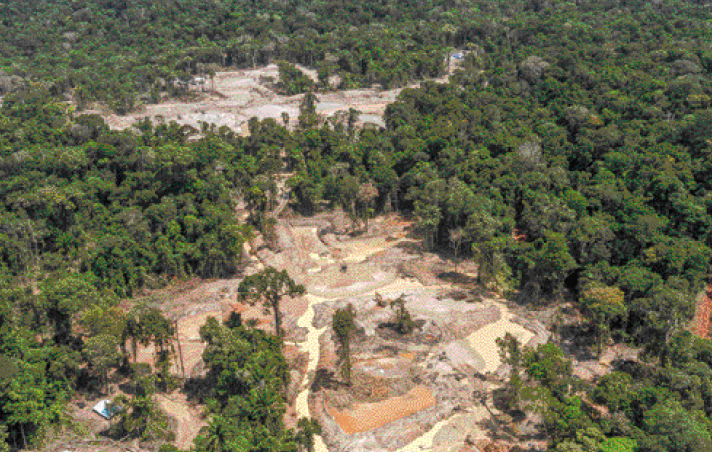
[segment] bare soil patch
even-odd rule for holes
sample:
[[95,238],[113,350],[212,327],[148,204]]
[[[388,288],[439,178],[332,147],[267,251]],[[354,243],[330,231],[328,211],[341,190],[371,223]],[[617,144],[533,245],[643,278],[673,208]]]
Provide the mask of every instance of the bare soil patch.
[[[282,124],[284,114],[288,115],[290,125],[296,124],[299,108],[303,95],[285,96],[275,92],[274,84],[278,79],[278,68],[274,63],[265,67],[243,70],[234,70],[218,72],[214,79],[214,90],[209,90],[192,92],[187,100],[174,99],[157,104],[145,105],[137,111],[122,116],[111,113],[104,107],[99,106],[84,112],[101,114],[112,129],[126,129],[140,119],[149,118],[155,121],[175,121],[181,125],[189,125],[199,130],[203,123],[214,124],[218,127],[225,126],[244,135],[250,134],[246,124],[251,117],[261,119],[272,118]],[[361,124],[369,122],[384,126],[382,117],[387,106],[395,101],[402,88],[386,91],[375,89],[365,89],[319,93],[318,113],[328,117],[339,111],[347,112],[351,107],[362,113]],[[302,71],[310,75],[315,71],[301,67]]]
[[369,431],[433,406],[436,402],[431,391],[427,387],[417,386],[403,396],[389,398],[380,402],[372,403],[356,404],[352,409],[340,411],[330,407],[326,409],[336,421],[344,432],[348,434]]
[[196,415],[188,403],[185,395],[180,393],[170,395],[156,395],[156,401],[165,413],[177,422],[175,445],[181,449],[188,449],[193,446],[193,442],[202,427],[208,424]]

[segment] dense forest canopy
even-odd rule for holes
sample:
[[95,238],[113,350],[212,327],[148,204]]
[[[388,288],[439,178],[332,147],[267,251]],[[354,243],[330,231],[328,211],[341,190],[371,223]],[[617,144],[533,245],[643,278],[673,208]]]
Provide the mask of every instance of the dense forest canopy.
[[[267,234],[275,173],[290,169],[293,209],[309,215],[328,202],[359,218],[393,209],[413,215],[428,247],[453,250],[478,262],[480,278],[533,303],[569,297],[584,314],[599,350],[611,339],[643,347],[650,364],[607,376],[594,387],[574,380],[555,345],[523,354],[516,378],[539,389],[554,450],[706,451],[712,440],[712,356],[709,341],[692,337],[685,331],[697,294],[706,284],[712,250],[712,109],[712,14],[706,5],[693,2],[592,1],[573,3],[539,1],[367,2],[358,1],[288,2],[165,0],[4,1],[0,1],[0,90],[4,95],[0,116],[0,350],[16,361],[21,372],[1,385],[0,420],[8,446],[40,440],[50,428],[64,423],[63,406],[74,393],[88,389],[88,377],[116,366],[136,374],[140,394],[149,394],[170,384],[162,373],[155,384],[129,365],[131,337],[162,344],[168,329],[141,334],[137,326],[160,316],[149,310],[126,314],[115,328],[101,328],[117,317],[117,301],[187,276],[214,278],[240,275],[244,243],[258,233]],[[455,48],[469,50],[460,69],[445,83],[404,90],[386,112],[386,128],[356,130],[353,117],[327,121],[315,114],[316,95],[304,95],[298,127],[292,131],[273,120],[251,121],[249,138],[207,125],[201,130],[144,121],[127,131],[110,131],[100,116],[82,114],[66,103],[66,95],[80,105],[99,100],[122,112],[170,94],[170,80],[198,72],[285,60],[337,73],[347,86],[398,86],[445,73],[444,54]],[[215,389],[206,396],[217,416],[205,436],[228,430],[220,449],[206,436],[198,440],[197,450],[236,450],[237,438],[248,438],[240,450],[261,450],[273,440],[286,450],[296,450],[300,440],[280,424],[282,382],[275,379],[261,388],[280,408],[263,416],[267,424],[239,422],[252,380],[234,394],[221,386],[220,366],[251,368],[269,364],[283,373],[284,364],[275,339],[241,326],[210,325],[203,333],[211,351],[206,358]],[[234,218],[235,204],[244,198],[253,213],[244,225]],[[128,418],[121,425],[138,437],[155,430]],[[110,350],[120,350],[122,359],[96,360]],[[604,404],[612,416],[601,416],[589,404]],[[248,360],[252,347],[269,351]]]

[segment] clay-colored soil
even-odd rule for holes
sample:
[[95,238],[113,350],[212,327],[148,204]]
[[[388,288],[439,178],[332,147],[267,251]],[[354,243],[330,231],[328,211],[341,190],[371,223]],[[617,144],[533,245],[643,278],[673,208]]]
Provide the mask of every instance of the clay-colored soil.
[[493,372],[498,368],[501,363],[498,346],[496,340],[504,336],[509,333],[516,337],[522,344],[526,344],[534,335],[533,333],[516,323],[512,322],[513,315],[507,310],[506,306],[494,300],[489,300],[489,302],[499,306],[503,314],[499,321],[485,326],[469,336],[467,339],[474,350],[483,358],[485,365],[481,372]]
[[175,444],[179,449],[189,449],[192,445],[201,428],[207,424],[194,415],[188,405],[185,395],[181,394],[178,394],[169,396],[161,395],[156,396],[156,401],[162,409],[171,417],[177,421],[177,434]]
[[389,398],[380,402],[358,404],[351,410],[338,411],[330,407],[326,409],[345,433],[349,434],[369,431],[433,406],[436,402],[430,390],[422,386],[417,386],[408,393],[402,396]]
[[[205,323],[209,317],[214,317],[221,321],[223,316],[222,311],[213,311],[189,317],[181,318],[178,322],[178,331],[186,377],[190,377],[192,371],[202,360],[202,353],[207,345],[200,340],[199,329]],[[154,345],[150,345],[146,347],[138,346],[137,361],[139,362],[153,364]],[[182,371],[180,361],[177,344],[175,346],[176,355],[170,371],[175,375],[182,375]]]
[[[263,81],[267,77],[278,78],[277,66],[273,64],[265,67],[247,70],[224,71],[217,73],[214,80],[215,92],[196,92],[197,99],[189,101],[171,100],[155,105],[144,105],[141,110],[122,116],[108,113],[99,108],[85,112],[102,114],[112,129],[125,129],[140,119],[147,118],[169,121],[176,121],[182,125],[190,125],[199,129],[201,123],[216,124],[217,127],[226,126],[244,135],[249,135],[247,122],[252,116],[261,119],[272,118],[282,124],[283,112],[289,116],[291,125],[295,123],[299,114],[299,108],[303,95],[291,96],[280,95],[274,91],[274,87]],[[352,107],[362,112],[361,122],[372,122],[383,126],[382,116],[388,104],[394,102],[401,89],[382,91],[374,89],[357,90],[320,93],[317,113],[328,117],[339,111],[347,111]],[[300,67],[305,73],[310,71]]]

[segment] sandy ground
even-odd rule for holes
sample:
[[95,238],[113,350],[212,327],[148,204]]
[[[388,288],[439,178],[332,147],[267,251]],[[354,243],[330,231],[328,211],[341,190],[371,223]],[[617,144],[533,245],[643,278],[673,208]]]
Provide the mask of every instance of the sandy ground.
[[177,421],[177,435],[175,440],[175,444],[178,448],[187,450],[192,447],[195,438],[202,427],[208,424],[194,415],[188,405],[188,403],[184,394],[173,394],[169,396],[163,395],[157,395],[156,400],[159,405],[166,413]]
[[[386,298],[395,298],[403,293],[407,294],[408,308],[415,314],[437,316],[446,315],[455,305],[469,309],[460,302],[441,300],[433,306],[419,306],[420,300],[415,294],[433,296],[438,288],[425,286],[416,279],[403,277],[375,262],[385,262],[381,259],[370,261],[406,239],[386,240],[387,234],[379,237],[343,240],[334,245],[340,253],[338,260],[329,255],[334,247],[326,247],[317,236],[317,227],[297,227],[291,232],[296,248],[309,260],[315,271],[296,274],[309,290],[306,296],[283,300],[282,311],[302,333],[291,337],[286,343],[298,347],[299,351],[307,356],[306,372],[298,388],[294,407],[297,417],[309,417],[312,413],[309,404],[311,385],[322,353],[320,339],[329,326],[318,328],[314,327],[315,307],[322,303],[333,303],[345,297],[372,297],[377,292]],[[409,416],[434,405],[438,401],[428,387],[416,385],[408,394],[370,403],[356,403],[346,408],[326,407],[345,433],[364,432]],[[454,353],[469,354],[468,347],[475,356],[467,360],[481,362],[483,372],[492,372],[501,364],[495,340],[509,331],[525,343],[534,335],[512,320],[513,315],[502,302],[486,299],[484,303],[491,303],[498,307],[502,314],[500,319],[483,327],[453,345]],[[477,408],[442,421],[409,445],[402,448],[398,452],[411,452],[428,450],[447,452],[452,445],[462,445],[464,431],[477,437],[486,436],[479,424],[490,415]],[[177,321],[187,376],[199,364],[205,345],[199,341],[199,329],[210,316],[222,318],[226,311],[221,308],[201,312],[189,311],[179,303],[174,307],[188,314]],[[251,307],[234,303],[235,280],[209,283],[209,290],[197,289],[185,298],[191,302],[211,294],[221,298],[223,306],[232,305],[235,310],[242,313],[243,319],[258,318],[261,328],[271,328],[272,316],[264,314],[259,306]],[[178,447],[190,447],[202,423],[189,412],[189,405],[182,400],[173,398],[160,401],[165,410],[178,420]],[[140,361],[152,362],[152,349],[148,347],[140,350]],[[321,437],[315,437],[315,451],[324,452],[328,450]],[[341,272],[341,262],[348,263],[347,271]]]
[[[300,348],[309,355],[308,369],[302,385],[302,390],[297,398],[296,407],[299,416],[309,416],[309,383],[313,376],[320,358],[320,338],[327,328],[314,328],[313,323],[315,306],[345,297],[372,296],[377,292],[387,298],[394,298],[403,293],[427,293],[436,291],[413,279],[391,274],[379,274],[384,272],[369,262],[371,258],[398,244],[398,241],[388,241],[383,237],[347,240],[337,243],[342,255],[342,262],[350,262],[347,272],[341,272],[338,265],[316,260],[321,253],[313,252],[310,257],[320,266],[306,282],[309,293],[305,298],[309,301],[309,308],[297,323],[308,330],[306,341],[299,344]],[[364,432],[406,417],[437,403],[432,394],[426,387],[420,386],[415,392],[373,403],[356,403],[349,408],[339,409],[326,406],[327,411],[345,433]],[[475,438],[487,436],[479,424],[491,415],[481,406],[466,412],[446,419],[436,425],[424,435],[398,451],[411,452],[429,450],[445,451],[462,444],[467,433]],[[489,373],[501,365],[495,340],[508,332],[512,333],[523,342],[527,342],[534,334],[511,320],[513,316],[504,304],[487,298],[484,303],[491,303],[501,310],[502,316],[499,320],[484,327],[456,344],[464,350],[471,349],[477,361],[482,363],[482,370]],[[304,235],[317,235],[315,230],[301,229],[298,234],[306,245],[309,241]],[[316,451],[322,452],[329,450],[318,437]],[[373,285],[380,277],[381,283]],[[448,303],[441,303],[445,309]]]
[[520,325],[511,321],[513,315],[504,304],[493,300],[488,301],[498,306],[503,314],[499,321],[488,325],[471,334],[467,339],[471,345],[480,355],[483,358],[485,365],[481,372],[493,372],[500,366],[501,362],[499,354],[499,350],[496,343],[496,339],[504,337],[507,332],[513,335],[524,345],[535,335]]
[[[202,353],[207,345],[201,341],[199,331],[200,327],[203,326],[209,317],[222,318],[222,311],[213,311],[191,317],[183,318],[178,321],[178,333],[180,338],[181,344],[180,343],[183,359],[183,364],[185,371],[187,377],[191,376],[194,368],[202,361]],[[172,368],[173,372],[178,373],[178,367],[176,362]]]
[[467,436],[475,438],[484,436],[486,433],[478,424],[491,416],[484,407],[476,407],[468,412],[455,415],[436,424],[423,435],[411,443],[397,450],[396,452],[419,452],[436,450],[449,450],[454,447],[458,451]]
[[[202,354],[206,346],[200,339],[199,330],[209,317],[214,317],[222,321],[223,315],[222,311],[212,311],[179,319],[178,322],[178,333],[180,340],[180,349],[182,354],[186,377],[190,377],[193,370],[202,360]],[[137,361],[139,362],[153,364],[154,345],[150,345],[146,347],[138,346]],[[172,374],[182,376],[182,370],[180,362],[180,356],[177,344],[174,340],[175,355],[171,370]]]
[[[216,73],[214,80],[209,81],[204,91],[196,92],[201,99],[189,102],[169,101],[154,105],[146,105],[139,111],[123,116],[109,114],[101,109],[89,110],[85,112],[102,114],[112,129],[126,129],[140,119],[147,118],[162,121],[175,121],[182,125],[190,125],[199,129],[202,123],[214,124],[218,127],[226,126],[244,135],[248,135],[247,121],[254,116],[260,119],[272,118],[282,123],[284,114],[288,115],[290,125],[296,124],[299,113],[299,105],[304,95],[285,96],[275,93],[273,82],[278,81],[278,68],[276,64],[251,69],[223,71]],[[351,107],[361,112],[359,120],[360,124],[371,123],[385,128],[383,115],[387,106],[395,101],[403,88],[385,90],[373,89],[334,91],[317,94],[319,101],[316,112],[327,117],[332,116],[339,111],[348,112]],[[450,73],[454,72],[462,62],[452,56],[450,63]],[[312,78],[316,80],[316,71],[297,65],[299,69]],[[447,76],[432,80],[441,84],[447,82]],[[407,87],[418,87],[421,83],[415,83]]]
[[[307,328],[308,331],[306,340],[299,344],[300,350],[308,354],[308,359],[307,370],[302,383],[301,390],[296,400],[296,409],[298,417],[310,418],[311,415],[308,402],[308,398],[310,391],[310,385],[318,364],[320,352],[320,338],[326,329],[326,327],[318,329],[313,327],[314,310],[314,306],[327,300],[307,293],[305,297],[309,302],[309,306],[305,313],[300,317],[297,323],[299,327]],[[314,452],[328,452],[327,448],[320,436],[315,436]]]
[[332,415],[343,431],[350,434],[371,430],[435,405],[436,401],[429,389],[422,386],[417,386],[403,396],[393,397],[379,402],[358,404],[352,409],[341,411],[328,407],[327,411]]
[[[217,73],[214,80],[214,88],[221,96],[205,92],[199,94],[203,99],[190,102],[170,101],[155,105],[146,105],[139,111],[123,116],[112,114],[104,115],[109,126],[114,129],[125,129],[140,119],[149,118],[156,120],[175,121],[182,125],[190,125],[199,129],[201,123],[215,124],[217,127],[226,126],[240,133],[247,134],[247,121],[254,116],[260,119],[272,118],[282,123],[284,114],[288,114],[290,124],[296,123],[303,95],[285,96],[277,94],[265,80],[270,77],[277,81],[279,68],[274,64],[268,66],[254,69],[245,70],[225,71]],[[388,104],[393,103],[402,89],[384,91],[373,89],[338,91],[318,94],[319,102],[316,112],[328,117],[339,111],[347,111],[352,107],[363,113],[361,123],[371,122],[384,127],[382,116]],[[101,113],[97,111],[86,112]]]
[[374,237],[376,238],[356,239],[340,243],[340,248],[348,255],[344,258],[344,262],[353,263],[359,263],[364,261],[378,253],[382,252],[402,242],[416,242],[416,240],[410,239],[400,238],[394,241],[389,241],[384,237]]

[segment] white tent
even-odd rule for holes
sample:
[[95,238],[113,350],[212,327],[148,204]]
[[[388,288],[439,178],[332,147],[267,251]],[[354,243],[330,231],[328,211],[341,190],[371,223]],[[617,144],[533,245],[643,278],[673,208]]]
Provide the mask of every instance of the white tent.
[[112,405],[108,398],[100,401],[93,407],[93,411],[95,412],[104,418],[110,420],[116,413],[120,411],[120,407]]

